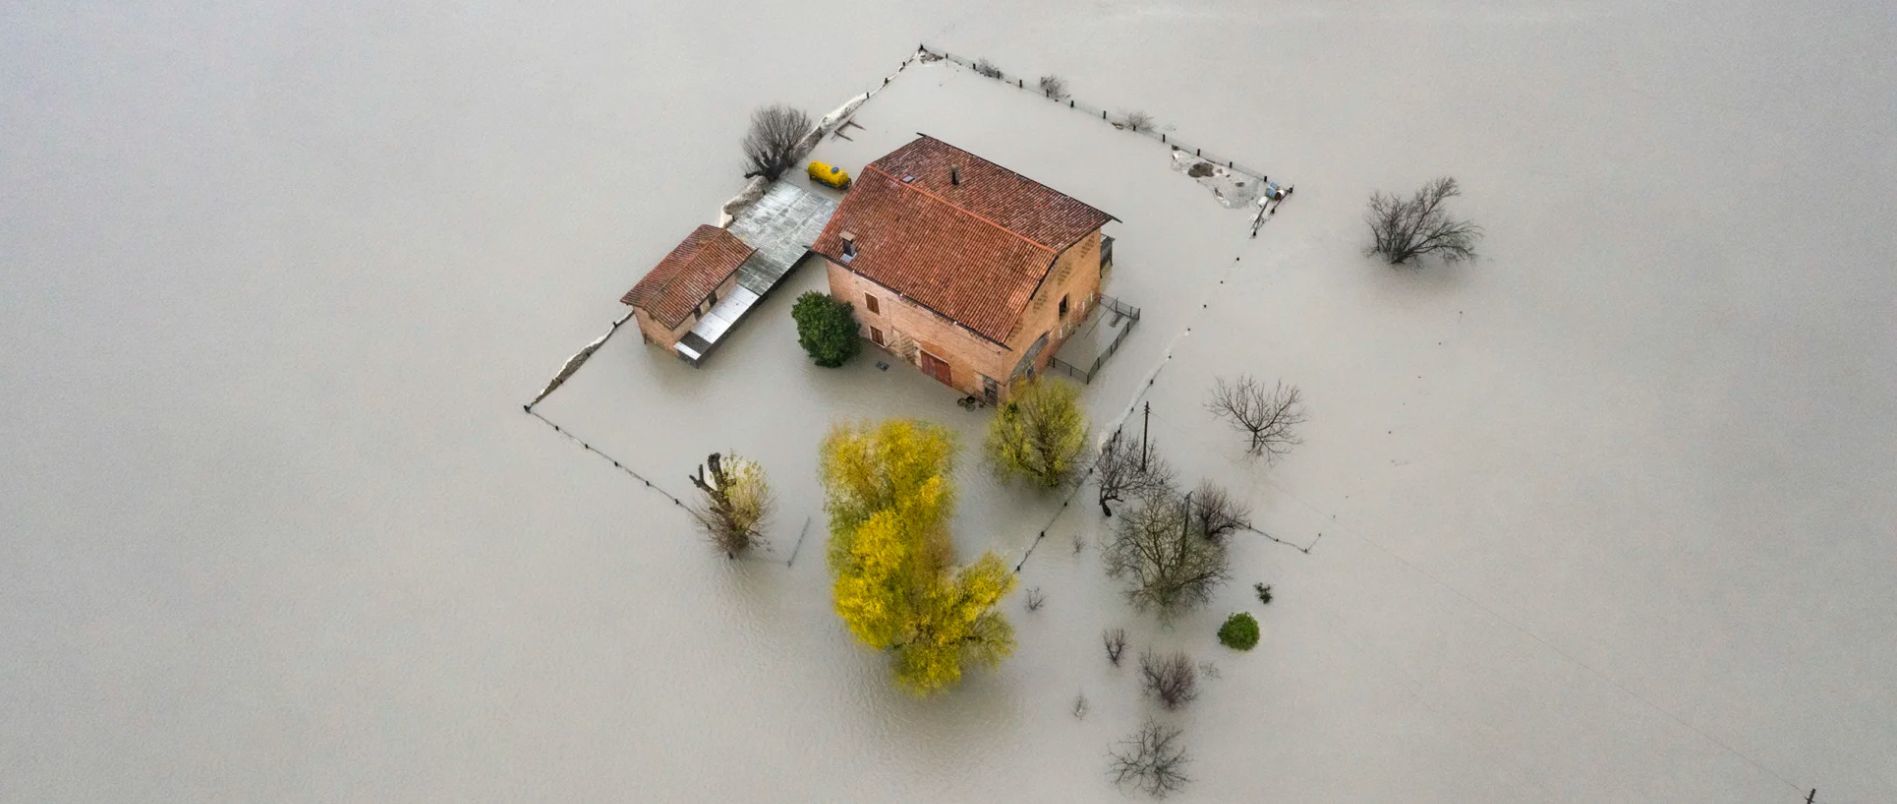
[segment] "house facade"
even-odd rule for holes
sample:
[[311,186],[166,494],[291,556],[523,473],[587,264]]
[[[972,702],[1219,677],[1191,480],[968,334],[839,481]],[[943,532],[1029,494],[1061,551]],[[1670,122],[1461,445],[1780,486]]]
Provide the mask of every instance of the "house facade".
[[645,341],[673,352],[702,317],[709,313],[717,302],[730,296],[736,289],[739,269],[754,252],[753,248],[726,230],[715,226],[701,224],[622,297],[621,302],[632,307],[636,322]]
[[1040,374],[1101,296],[1102,230],[1112,216],[1014,172],[926,135],[867,165],[811,249],[825,260],[831,295],[852,304],[863,337],[944,384],[992,403],[1005,399],[1013,382]]

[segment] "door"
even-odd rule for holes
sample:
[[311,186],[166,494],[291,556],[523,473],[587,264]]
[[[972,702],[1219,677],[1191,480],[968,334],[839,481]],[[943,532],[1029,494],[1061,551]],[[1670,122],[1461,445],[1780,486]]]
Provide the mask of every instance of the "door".
[[921,368],[928,374],[944,384],[953,386],[951,369],[947,362],[924,351],[920,353]]

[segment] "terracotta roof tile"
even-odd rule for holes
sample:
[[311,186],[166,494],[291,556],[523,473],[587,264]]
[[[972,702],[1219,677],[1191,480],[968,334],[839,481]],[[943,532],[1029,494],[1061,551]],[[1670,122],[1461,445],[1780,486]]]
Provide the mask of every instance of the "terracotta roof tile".
[[[812,250],[995,341],[1006,342],[1028,300],[1063,249],[1112,219],[1110,215],[993,163],[925,135],[868,165],[814,244]],[[841,253],[841,233],[852,232],[858,253],[846,262]],[[951,176],[951,169],[959,173],[959,184]]]
[[641,309],[664,326],[675,327],[722,282],[736,271],[755,250],[725,229],[701,224],[622,297],[622,303]]

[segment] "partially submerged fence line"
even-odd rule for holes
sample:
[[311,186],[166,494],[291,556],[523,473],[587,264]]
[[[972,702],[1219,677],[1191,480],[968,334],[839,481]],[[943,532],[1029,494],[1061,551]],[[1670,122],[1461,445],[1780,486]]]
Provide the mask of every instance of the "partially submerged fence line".
[[696,512],[680,498],[624,463],[587,442],[535,411],[527,408],[526,413],[541,421],[566,438],[581,446],[587,451],[598,455],[629,476],[640,481],[646,486],[684,510],[695,520],[705,522]]
[[[558,433],[584,449],[610,462],[614,468],[639,481],[647,488],[667,499],[698,523],[709,525],[699,513],[689,504],[646,476],[564,428],[531,409],[527,409],[526,413],[541,421]],[[786,565],[790,567],[809,527],[809,518],[805,519],[804,528]],[[739,555],[736,560],[761,560],[760,556]],[[765,552],[773,552],[766,543],[763,548]]]
[[[1181,340],[1191,335],[1192,327],[1189,322],[1168,344],[1161,357],[1123,408],[1111,421],[1112,430],[1119,431],[1151,389],[1173,356]],[[1062,514],[1066,511],[1075,495],[1083,489],[1096,471],[1099,458],[1097,451],[1094,459],[1073,483],[1072,487],[1062,500],[1060,508],[1051,516],[1017,563],[1015,571],[1018,575],[1029,558]],[[1242,256],[1235,255],[1232,262],[1214,284],[1207,287],[1202,296],[1201,309],[1209,309],[1210,300],[1216,295],[1217,288],[1224,285],[1231,273],[1242,260]],[[1290,547],[1308,555],[1317,542],[1302,546],[1276,537],[1257,528],[1246,528],[1264,536],[1273,542]]]
[[[930,49],[923,43],[918,49],[924,61],[946,60],[969,69],[979,75],[1008,84],[1014,84],[1018,90],[1042,94],[1049,102],[1060,103],[1072,110],[1147,137],[1167,146],[1174,151],[1189,151],[1196,157],[1224,166],[1229,170],[1246,174],[1262,181],[1267,180],[1267,172],[1249,167],[1242,167],[1231,157],[1208,156],[1204,148],[1189,145],[1149,124],[1135,129],[1129,123],[1128,117],[1139,112],[1130,112],[1116,121],[1105,108],[1083,102],[1069,94],[1065,97],[1053,97],[1041,92],[1038,84],[1031,90],[1026,87],[1026,76],[1008,74],[984,60],[971,60],[963,56],[939,49]],[[977,69],[977,62],[984,64],[984,69]]]
[[[595,447],[538,413],[533,409],[562,385],[632,317],[628,314],[614,322],[607,332],[570,357],[555,376],[532,401],[522,406],[524,412],[540,420],[556,432],[611,463],[616,468],[672,502],[695,520],[704,521],[685,501],[618,459]],[[892,80],[914,64],[946,59],[973,70],[974,63],[963,57],[941,50],[931,50],[924,44],[899,64],[897,70],[883,77],[879,83],[850,99],[822,119],[813,134],[817,139],[835,130],[849,120],[867,100],[888,86]],[[1115,430],[1120,428],[1153,385],[1166,362],[1170,360],[1179,340],[1192,332],[1189,324],[1181,333],[1175,335],[1159,362],[1113,422]],[[1093,474],[1096,467],[1091,463],[1063,499],[1060,508],[1051,516],[1017,563],[1014,570],[1018,575],[1028,558]],[[1067,108],[1112,122],[1107,111],[1066,97]],[[1133,130],[1154,139],[1176,151],[1186,150],[1186,146],[1162,132],[1147,128]],[[749,188],[727,203],[721,214],[728,221],[733,203],[740,209],[750,201]],[[1255,176],[1262,182],[1267,174],[1250,168],[1240,168],[1232,158],[1223,161],[1227,169]],[[787,564],[793,563],[809,525],[807,521]],[[1310,546],[1301,547],[1257,531],[1271,540],[1309,553]],[[1193,147],[1193,155],[1218,163],[1217,157],[1206,157],[1202,148]],[[990,77],[1007,83],[1008,75],[996,69]],[[1024,78],[1015,77],[1016,89],[1026,90]],[[1267,219],[1270,212],[1261,209],[1258,222]],[[1116,338],[1109,354],[1117,348],[1120,338]],[[1253,237],[1260,223],[1254,223]],[[1116,126],[1126,126],[1124,120]],[[1062,99],[1050,98],[1051,103]],[[1098,369],[1098,359],[1093,370]],[[1223,278],[1217,284],[1224,284]]]
[[[879,83],[861,93],[853,96],[819,120],[815,127],[799,143],[796,161],[800,162],[821,142],[822,138],[839,130],[848,122],[867,100],[877,94],[910,66],[923,58],[925,51],[919,49],[901,62],[896,71],[882,77]],[[727,228],[738,213],[761,197],[772,181],[760,176],[751,179],[744,189],[721,205],[718,226]]]
[[786,566],[789,567],[793,565],[796,558],[801,549],[802,544],[811,524],[811,518],[806,516],[797,541],[790,556],[786,562]]

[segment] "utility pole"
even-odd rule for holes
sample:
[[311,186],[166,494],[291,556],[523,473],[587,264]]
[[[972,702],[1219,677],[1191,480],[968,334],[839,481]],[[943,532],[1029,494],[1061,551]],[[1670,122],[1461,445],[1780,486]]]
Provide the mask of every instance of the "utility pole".
[[1816,789],[1812,788],[1808,794],[1806,801],[1806,804],[1814,804],[1815,801]]
[[1148,432],[1150,424],[1150,400],[1144,403],[1144,417],[1142,429],[1141,452],[1141,458],[1140,467],[1142,472],[1147,471],[1147,466],[1149,450],[1148,443]]

